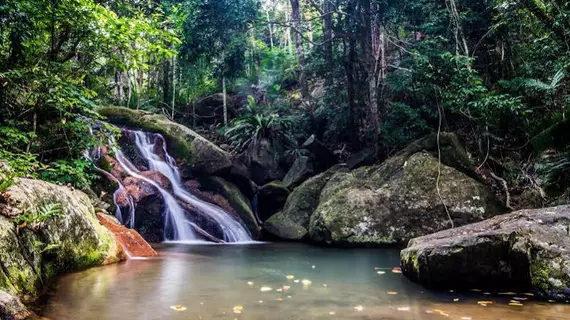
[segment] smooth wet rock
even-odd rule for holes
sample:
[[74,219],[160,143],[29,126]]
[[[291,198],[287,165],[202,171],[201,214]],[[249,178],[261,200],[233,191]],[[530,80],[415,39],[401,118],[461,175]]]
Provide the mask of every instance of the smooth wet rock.
[[544,298],[560,300],[570,299],[570,205],[533,210],[523,210],[495,217],[488,220],[418,238],[411,240],[407,248],[401,252],[402,271],[408,278],[434,288],[480,288],[484,287],[503,289],[533,289]]
[[258,190],[257,195],[257,199],[258,203],[257,212],[259,217],[262,221],[266,221],[268,219],[273,215],[279,211],[282,210],[290,193],[288,189],[279,181],[273,181],[263,186]]
[[[197,101],[191,105],[186,106],[186,111],[192,115],[189,117],[196,116],[197,120],[200,124],[213,124],[217,122],[223,122],[223,101],[224,97],[223,93],[215,93],[215,94],[208,96]],[[232,96],[226,95],[226,100],[227,110],[230,116],[235,115],[235,102]]]
[[345,172],[346,170],[343,165],[338,165],[323,173],[309,179],[295,189],[289,196],[282,211],[270,217],[264,224],[264,229],[271,234],[279,238],[286,240],[301,240],[307,236],[309,227],[310,217],[318,205],[321,192],[329,180],[338,172]]
[[440,198],[440,193],[455,226],[459,226],[483,220],[506,211],[486,186],[467,175],[442,163],[438,195],[436,184],[438,175],[439,161],[428,152],[420,151],[412,154],[409,150],[385,161],[382,165],[360,168],[349,173],[339,173],[330,179],[321,194],[319,204],[311,217],[310,228],[310,237],[312,241],[325,244],[357,246],[362,245],[379,245],[403,243],[412,238],[451,228],[450,220]]
[[150,112],[119,107],[106,107],[97,110],[99,113],[107,118],[109,122],[118,125],[122,125],[151,132],[156,132],[162,134],[167,142],[169,152],[177,159],[181,161],[181,165],[190,169],[195,172],[206,174],[213,174],[231,169],[233,165],[233,160],[231,154],[223,150],[194,131],[180,124],[171,121],[163,115]]
[[122,248],[129,258],[142,257],[153,257],[158,255],[156,251],[151,247],[137,231],[130,229],[128,229],[122,225],[112,217],[108,215],[100,213],[97,213],[97,219],[104,227],[112,233],[115,240]]

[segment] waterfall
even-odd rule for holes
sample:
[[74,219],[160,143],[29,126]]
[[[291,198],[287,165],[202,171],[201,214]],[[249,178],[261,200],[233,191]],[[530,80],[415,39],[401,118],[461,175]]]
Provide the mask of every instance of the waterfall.
[[[170,180],[174,195],[191,206],[209,217],[217,223],[223,231],[225,242],[246,242],[252,240],[249,231],[236,219],[219,207],[210,203],[204,201],[189,193],[184,187],[179,170],[176,166],[174,159],[168,154],[164,139],[160,134],[147,133],[140,131],[134,131],[136,147],[140,155],[148,162],[149,170],[158,171]],[[156,141],[159,138],[162,143],[162,150],[165,160],[162,159],[156,152]],[[180,217],[173,213],[172,218],[174,224],[177,225]],[[175,240],[186,240],[183,236]],[[123,154],[117,154],[119,159],[119,157],[124,158]],[[174,198],[164,190],[168,197]]]

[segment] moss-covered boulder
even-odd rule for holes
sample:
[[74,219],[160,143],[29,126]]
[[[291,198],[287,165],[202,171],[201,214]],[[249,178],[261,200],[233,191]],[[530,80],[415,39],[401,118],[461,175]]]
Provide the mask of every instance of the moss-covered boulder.
[[401,263],[403,272],[408,278],[433,288],[473,288],[533,290],[544,298],[560,300],[570,300],[570,206],[557,207],[533,210],[524,210],[500,216],[481,222],[445,231],[411,240],[407,248],[401,252]]
[[[312,241],[325,244],[346,245],[378,245],[404,243],[412,238],[446,229],[451,227],[450,216],[455,226],[476,222],[504,212],[503,207],[484,185],[467,175],[449,166],[442,164],[426,150],[414,153],[404,152],[389,159],[379,166],[363,167],[349,173],[341,173],[331,178],[321,193],[319,205],[311,217],[310,226],[310,237]],[[435,186],[439,175],[439,189]]]
[[[19,298],[25,302],[35,299],[42,291],[45,281],[60,274],[89,267],[118,261],[124,258],[123,251],[114,240],[113,236],[97,221],[94,208],[88,196],[82,192],[40,181],[27,179],[19,179],[0,197],[4,207],[3,214],[10,214],[10,218],[0,214],[0,291]],[[0,318],[4,319],[16,316],[2,313],[9,309],[5,304],[0,309]],[[16,306],[13,299],[7,299],[11,305]]]
[[270,217],[264,224],[264,229],[270,234],[284,240],[302,240],[307,236],[309,227],[310,218],[317,206],[319,202],[321,191],[329,181],[336,173],[346,171],[343,165],[338,165],[323,173],[309,179],[295,189],[289,196],[282,211]]
[[162,134],[167,141],[170,153],[177,159],[183,161],[185,165],[195,172],[207,174],[212,174],[230,170],[233,165],[233,160],[230,154],[204,138],[192,130],[182,125],[169,120],[166,116],[146,111],[129,109],[120,107],[105,107],[98,110],[100,114],[108,119],[113,124],[151,132],[156,132]]

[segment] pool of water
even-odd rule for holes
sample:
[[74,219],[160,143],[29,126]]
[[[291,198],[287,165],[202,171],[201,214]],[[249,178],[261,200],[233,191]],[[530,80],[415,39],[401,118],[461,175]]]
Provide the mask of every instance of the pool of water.
[[519,293],[490,294],[476,291],[459,294],[454,292],[437,293],[429,292],[408,280],[398,272],[399,251],[389,249],[337,249],[314,247],[298,244],[274,244],[228,245],[201,245],[167,244],[157,247],[161,257],[144,260],[132,260],[125,263],[92,269],[62,277],[56,285],[54,294],[48,301],[42,314],[51,320],[114,320],[135,319],[140,320],[165,319],[362,319],[570,319],[570,305],[536,301],[532,296]]

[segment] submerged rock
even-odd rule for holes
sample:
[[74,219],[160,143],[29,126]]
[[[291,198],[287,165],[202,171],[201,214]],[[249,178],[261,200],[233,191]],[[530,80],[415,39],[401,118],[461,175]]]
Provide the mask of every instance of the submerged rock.
[[300,240],[306,237],[309,227],[310,218],[318,204],[321,192],[329,180],[338,172],[342,172],[346,170],[343,166],[338,165],[323,173],[309,179],[295,189],[289,196],[282,211],[270,217],[264,224],[264,229],[271,234],[279,238],[287,240]]
[[26,308],[19,298],[15,296],[4,291],[0,290],[0,319],[7,320],[22,320],[30,318],[33,314]]
[[411,240],[407,248],[401,252],[402,271],[408,278],[434,288],[479,288],[483,287],[505,289],[533,289],[542,296],[549,299],[566,300],[570,298],[570,205],[536,210],[523,210],[500,216],[484,221],[422,237]]
[[[123,252],[109,232],[97,221],[94,208],[88,196],[79,191],[37,180],[19,179],[0,197],[5,206],[12,208],[20,213],[16,218],[0,217],[0,262],[2,271],[0,275],[0,290],[6,292],[10,295],[17,296],[24,302],[36,299],[46,281],[60,274],[102,264],[112,263],[123,259]],[[3,295],[0,299],[0,318],[16,318],[20,312],[9,311],[20,309],[18,302]],[[1,312],[9,312],[3,316]]]

